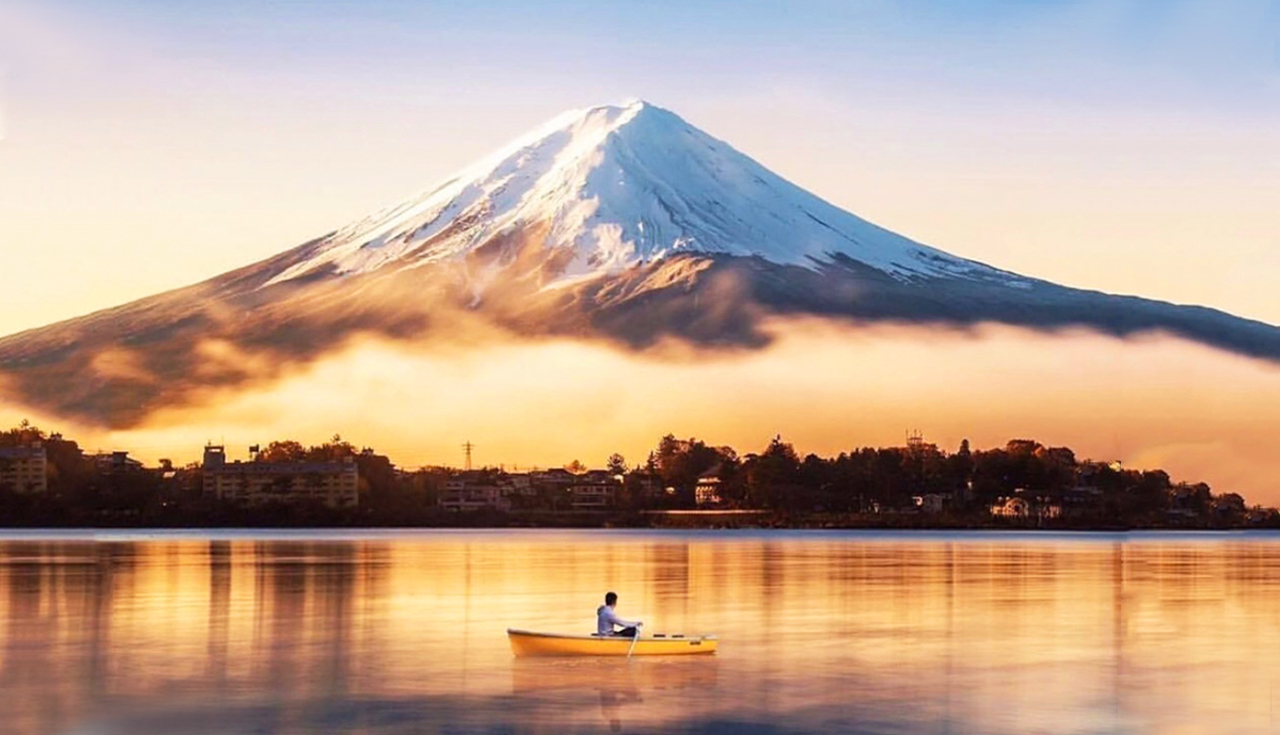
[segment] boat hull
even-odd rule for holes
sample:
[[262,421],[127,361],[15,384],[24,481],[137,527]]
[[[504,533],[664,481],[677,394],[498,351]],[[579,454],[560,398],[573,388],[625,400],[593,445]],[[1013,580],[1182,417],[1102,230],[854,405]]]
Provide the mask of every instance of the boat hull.
[[508,629],[508,636],[513,653],[517,657],[540,656],[627,656],[629,652],[633,655],[703,655],[716,653],[717,641],[714,636],[692,636],[657,634],[642,637],[634,642],[626,637],[581,636],[554,634]]

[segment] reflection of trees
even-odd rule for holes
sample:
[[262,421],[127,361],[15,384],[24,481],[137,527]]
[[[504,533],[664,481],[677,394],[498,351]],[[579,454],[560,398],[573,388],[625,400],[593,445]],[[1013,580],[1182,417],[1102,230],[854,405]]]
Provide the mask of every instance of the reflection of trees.
[[[4,665],[0,670],[0,690],[6,693],[5,699],[20,695],[25,689],[38,690],[39,678],[49,672],[51,650],[43,647],[37,648],[27,645],[28,641],[49,639],[56,635],[53,618],[39,614],[48,572],[37,563],[8,563],[5,568],[5,596],[6,600]],[[43,555],[35,545],[16,543],[6,543],[0,548],[6,558]]]
[[23,724],[40,733],[57,731],[72,715],[107,692],[111,681],[110,632],[117,576],[130,574],[136,564],[134,544],[95,544],[88,542],[0,541],[0,597],[3,601],[3,626],[0,630],[0,723],[7,734]]
[[138,550],[136,544],[127,542],[108,544],[95,544],[90,547],[94,552],[95,566],[84,581],[88,588],[90,617],[86,624],[90,629],[89,659],[85,674],[87,689],[95,694],[105,694],[111,666],[112,648],[111,633],[117,586],[119,578],[131,575],[135,569]]
[[255,584],[253,608],[255,648],[266,655],[258,664],[262,684],[290,693],[307,686],[310,681],[319,681],[336,693],[346,687],[354,624],[352,610],[358,578],[366,575],[365,566],[358,554],[357,543],[326,541],[309,542],[271,541],[255,544],[253,565]]
[[325,563],[311,566],[310,573],[315,590],[313,595],[315,616],[319,624],[318,634],[324,639],[321,647],[320,678],[327,692],[338,693],[346,691],[349,683],[349,670],[352,651],[352,637],[355,624],[352,611],[357,593],[357,578],[365,575],[367,571],[365,560],[359,555],[360,547],[353,543],[321,543],[313,545],[313,550],[324,555]]
[[229,636],[230,628],[232,583],[232,544],[225,540],[214,540],[209,542],[208,555],[209,567],[208,656],[208,668],[214,689],[221,692],[226,688]]

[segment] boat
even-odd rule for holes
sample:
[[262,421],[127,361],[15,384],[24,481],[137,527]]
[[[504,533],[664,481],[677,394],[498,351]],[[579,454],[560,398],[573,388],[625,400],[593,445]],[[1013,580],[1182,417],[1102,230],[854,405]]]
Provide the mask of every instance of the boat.
[[643,636],[634,640],[630,637],[614,636],[560,634],[508,629],[507,633],[514,655],[518,657],[533,656],[604,656],[712,654],[716,652],[717,640],[714,635],[655,634]]

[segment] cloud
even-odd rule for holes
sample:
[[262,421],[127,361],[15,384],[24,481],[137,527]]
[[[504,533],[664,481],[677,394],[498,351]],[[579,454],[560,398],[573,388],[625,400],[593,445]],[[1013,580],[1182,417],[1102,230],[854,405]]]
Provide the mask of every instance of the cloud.
[[145,368],[143,359],[136,353],[122,348],[112,348],[100,352],[94,355],[90,362],[90,367],[94,373],[96,378],[106,380],[117,380],[149,384],[156,383],[156,377]]
[[873,326],[854,328],[813,320],[771,321],[772,346],[758,351],[690,351],[686,348],[637,353],[570,339],[481,341],[424,347],[372,339],[357,340],[315,363],[244,388],[209,388],[191,405],[162,407],[141,427],[125,431],[88,430],[97,443],[134,448],[144,456],[194,460],[206,439],[224,439],[233,447],[283,438],[320,442],[335,432],[388,453],[401,465],[460,464],[459,443],[472,440],[479,463],[557,466],[573,459],[599,465],[614,450],[637,463],[668,431],[754,452],[778,432],[803,451],[828,455],[863,446],[901,444],[905,430],[918,429],[947,449],[967,438],[977,447],[997,446],[1017,436],[1073,447],[1081,457],[1122,461],[1133,467],[1165,467],[1176,479],[1209,481],[1219,492],[1238,491],[1254,502],[1280,503],[1280,466],[1269,460],[1268,438],[1280,431],[1280,369],[1159,335],[1128,341],[1071,331],[1050,335],[1004,327],[980,327],[964,332],[916,327]]

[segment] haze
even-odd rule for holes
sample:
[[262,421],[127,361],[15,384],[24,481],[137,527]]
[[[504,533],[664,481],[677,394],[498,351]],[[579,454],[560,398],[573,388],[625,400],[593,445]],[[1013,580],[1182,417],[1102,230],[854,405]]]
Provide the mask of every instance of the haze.
[[[358,343],[286,378],[242,390],[209,393],[195,406],[162,411],[140,429],[110,433],[35,415],[36,420],[80,438],[90,447],[130,449],[145,459],[196,460],[205,441],[225,442],[234,457],[244,456],[249,445],[287,437],[318,443],[339,432],[356,444],[373,446],[403,465],[462,464],[461,441],[475,441],[477,464],[557,467],[575,459],[598,466],[615,450],[639,464],[664,433],[692,436],[745,451],[758,451],[777,433],[803,451],[829,455],[859,447],[902,444],[906,430],[921,430],[928,439],[953,452],[964,437],[976,447],[1000,446],[1012,438],[1034,438],[1051,445],[1073,447],[1081,458],[1123,462],[1131,468],[1165,468],[1178,480],[1211,482],[1217,492],[1238,491],[1255,504],[1280,502],[1280,467],[1273,460],[1272,439],[1280,430],[1280,368],[1163,337],[1124,341],[1077,333],[1050,335],[994,326],[965,333],[912,327],[836,327],[820,321],[774,322],[775,346],[761,352],[689,353],[675,347],[639,355],[581,342],[475,341],[421,351],[381,342]],[[11,423],[31,413],[10,407],[0,419]]]

